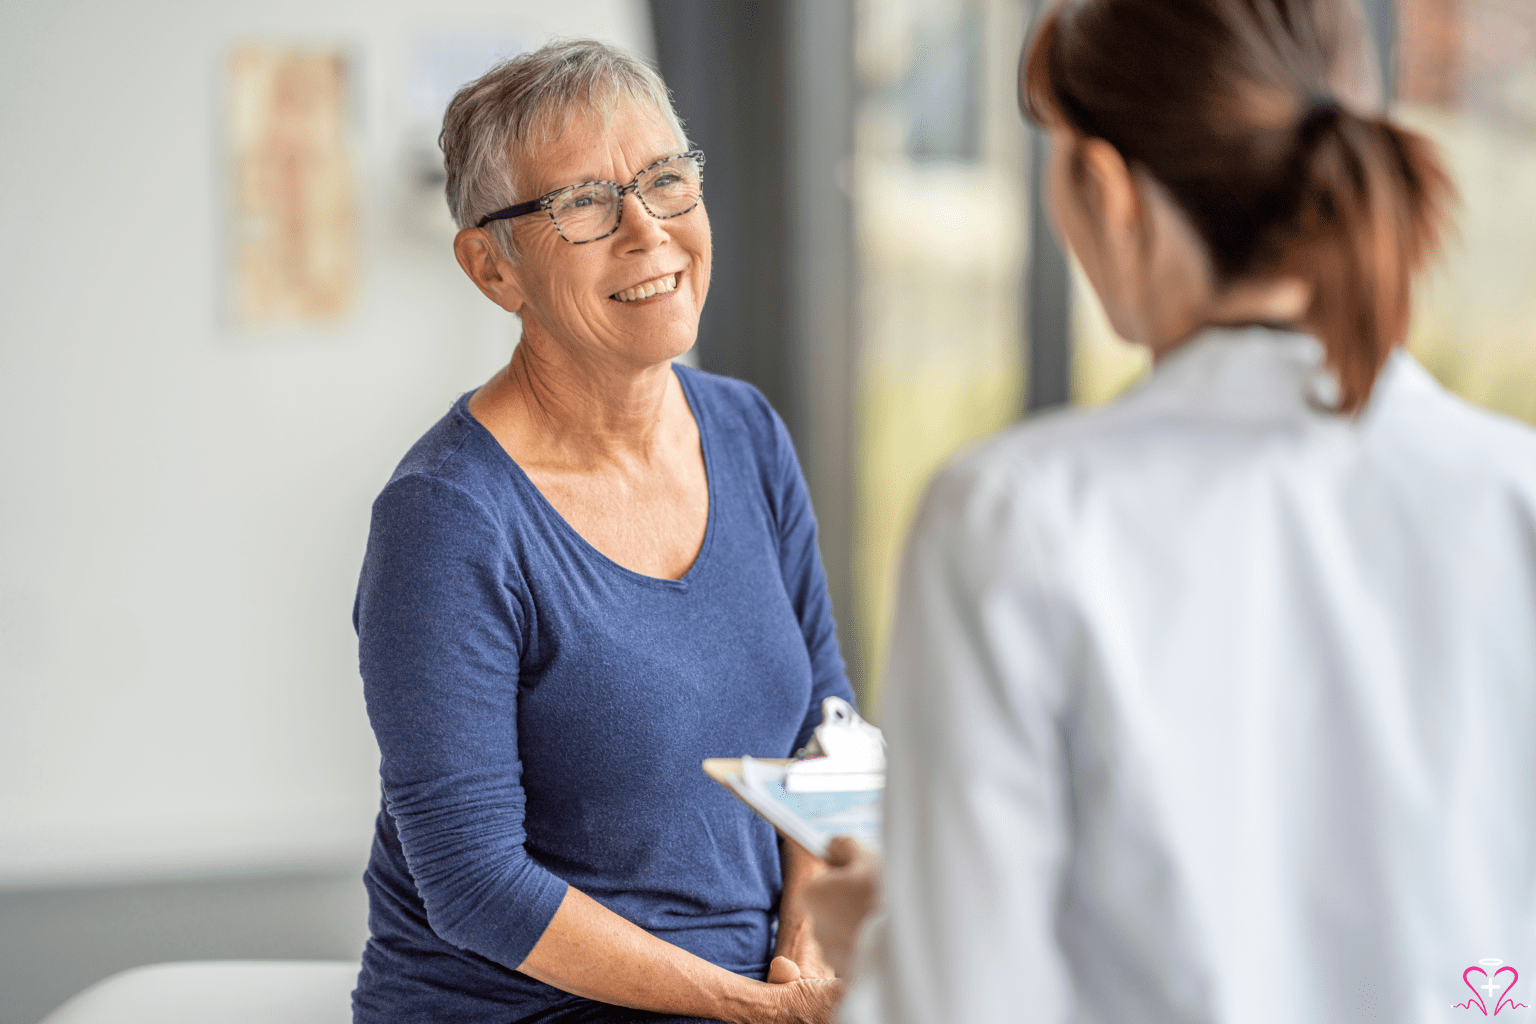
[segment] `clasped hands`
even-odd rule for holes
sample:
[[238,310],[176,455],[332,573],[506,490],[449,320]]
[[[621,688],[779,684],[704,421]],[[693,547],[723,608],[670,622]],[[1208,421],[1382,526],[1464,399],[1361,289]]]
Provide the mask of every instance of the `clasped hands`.
[[777,955],[771,963],[767,981],[785,987],[776,991],[774,1024],[806,1022],[810,1024],[831,1024],[852,962],[859,929],[866,917],[882,905],[881,859],[847,837],[836,837],[829,843],[825,868],[803,883],[802,897],[806,915],[795,922],[780,921],[786,932],[780,938]]

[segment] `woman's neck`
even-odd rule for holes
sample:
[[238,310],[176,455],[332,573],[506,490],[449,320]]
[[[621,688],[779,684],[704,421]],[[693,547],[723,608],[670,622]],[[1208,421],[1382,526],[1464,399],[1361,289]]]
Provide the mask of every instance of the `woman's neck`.
[[1300,278],[1280,276],[1254,277],[1224,282],[1219,279],[1204,241],[1163,186],[1145,175],[1135,179],[1137,197],[1146,216],[1123,229],[1117,244],[1105,244],[1108,283],[1116,292],[1113,300],[1125,307],[1121,316],[1158,360],[1207,328],[1257,325],[1303,325],[1312,300],[1312,288]]
[[1269,278],[1232,282],[1213,292],[1202,302],[1192,303],[1177,324],[1171,323],[1161,336],[1151,340],[1149,344],[1155,361],[1176,350],[1194,336],[1209,328],[1234,328],[1257,326],[1307,331],[1306,317],[1311,301],[1311,287],[1297,278]]
[[1227,286],[1214,300],[1206,312],[1206,325],[1232,327],[1256,325],[1306,330],[1305,322],[1312,298],[1312,287],[1298,278],[1285,277],[1235,282]]
[[582,464],[636,456],[647,457],[661,441],[671,404],[670,393],[677,388],[670,361],[640,366],[614,365],[619,361],[577,358],[546,339],[526,333],[508,364],[470,398],[470,412],[498,438],[517,437],[527,456],[556,458],[568,464]]

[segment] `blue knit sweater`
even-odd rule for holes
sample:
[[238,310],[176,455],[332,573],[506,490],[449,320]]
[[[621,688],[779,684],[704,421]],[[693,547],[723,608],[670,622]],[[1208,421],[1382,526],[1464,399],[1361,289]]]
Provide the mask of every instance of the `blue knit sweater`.
[[786,756],[808,740],[824,696],[851,697],[837,643],[806,489],[786,430],[760,394],[746,384],[679,367],[676,371],[700,430],[709,488],[708,524],[697,560],[681,581],[643,576],[608,560],[571,529],[460,400],[408,453],[377,500],[354,613],[368,712],[380,747],[383,800],[368,873],[371,935],[353,1005],[359,1022],[515,1021],[577,999],[515,971],[545,929],[570,885],[662,938],[734,972],[762,978],[770,956],[781,874],[774,832],[700,771],[710,756]]

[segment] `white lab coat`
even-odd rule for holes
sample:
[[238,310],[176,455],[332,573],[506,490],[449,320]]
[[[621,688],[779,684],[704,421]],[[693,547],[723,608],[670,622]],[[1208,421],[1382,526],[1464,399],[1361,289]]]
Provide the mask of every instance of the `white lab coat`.
[[[1206,332],[1166,358],[1140,388],[1107,408],[1042,417],[1003,433],[953,463],[930,487],[906,551],[882,720],[890,747],[886,850],[888,919],[866,928],[845,1024],[1230,1022],[1302,1024],[1467,1021],[1465,968],[1494,957],[1521,973],[1511,998],[1536,1007],[1536,431],[1451,397],[1406,353],[1395,353],[1358,421],[1318,410],[1320,347],[1308,337],[1253,329]],[[1512,978],[1471,975],[1492,1014]],[[1536,1022],[1536,1010],[1504,1007],[1500,1016]]]

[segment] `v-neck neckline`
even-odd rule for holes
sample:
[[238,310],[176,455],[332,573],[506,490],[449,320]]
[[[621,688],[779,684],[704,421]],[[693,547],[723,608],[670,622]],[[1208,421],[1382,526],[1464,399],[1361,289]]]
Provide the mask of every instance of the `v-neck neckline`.
[[674,363],[673,370],[698,431],[706,478],[707,506],[705,534],[697,554],[686,572],[679,579],[651,576],[622,565],[603,552],[577,530],[554,506],[507,450],[469,410],[468,403],[474,392],[466,392],[458,401],[458,412],[507,460],[515,484],[529,495],[536,507],[593,560],[636,582],[683,590],[700,574],[710,552],[718,521],[715,465],[710,434],[700,410],[700,404],[686,373]]

